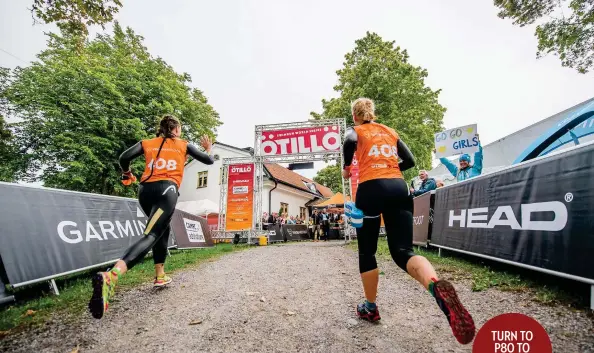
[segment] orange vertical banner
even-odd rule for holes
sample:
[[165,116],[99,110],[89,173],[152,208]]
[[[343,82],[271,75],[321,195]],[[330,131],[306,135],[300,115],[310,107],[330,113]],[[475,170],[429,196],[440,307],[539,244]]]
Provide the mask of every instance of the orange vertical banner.
[[228,180],[227,208],[226,215],[226,231],[240,231],[252,229],[253,223],[253,204],[254,168],[254,164],[236,164],[229,165]]

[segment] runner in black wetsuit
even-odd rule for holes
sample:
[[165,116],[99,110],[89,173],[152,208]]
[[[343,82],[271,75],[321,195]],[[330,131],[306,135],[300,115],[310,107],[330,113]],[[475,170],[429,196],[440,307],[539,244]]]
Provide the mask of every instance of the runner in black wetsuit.
[[379,279],[379,273],[375,256],[381,220],[380,215],[384,218],[389,249],[395,263],[422,284],[435,298],[439,306],[446,316],[456,338],[462,345],[471,342],[475,334],[475,327],[472,317],[460,302],[452,284],[444,280],[438,280],[434,268],[424,257],[415,255],[412,248],[413,228],[413,201],[401,172],[415,166],[414,156],[394,130],[381,124],[375,123],[374,106],[372,100],[361,98],[353,102],[352,111],[355,127],[348,129],[343,148],[345,164],[342,177],[350,178],[350,167],[355,152],[359,166],[359,184],[356,196],[356,207],[365,214],[362,227],[357,229],[357,235],[359,255],[359,266],[366,299],[365,303],[357,306],[357,313],[360,318],[371,321],[380,320],[379,312],[375,303]]
[[120,155],[120,165],[123,171],[122,181],[125,185],[129,185],[136,180],[129,167],[132,160],[144,154],[146,161],[145,169],[141,179],[138,198],[143,211],[149,218],[143,237],[125,251],[123,256],[110,271],[97,273],[93,278],[93,294],[88,307],[94,318],[101,318],[107,309],[110,299],[113,295],[118,278],[140,261],[152,248],[155,267],[155,286],[163,286],[171,282],[171,278],[165,275],[164,264],[167,253],[167,247],[170,230],[170,221],[174,211],[178,196],[178,190],[181,185],[187,154],[201,162],[210,165],[214,163],[210,150],[212,146],[212,142],[208,136],[203,136],[200,143],[207,153],[201,152],[194,146],[179,138],[181,134],[181,126],[177,118],[167,114],[161,121],[158,134],[156,138],[140,141]]

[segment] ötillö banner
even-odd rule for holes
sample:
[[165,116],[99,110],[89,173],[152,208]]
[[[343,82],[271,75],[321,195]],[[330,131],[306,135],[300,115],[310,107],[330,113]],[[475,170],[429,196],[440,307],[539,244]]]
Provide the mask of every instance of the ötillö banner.
[[437,189],[434,208],[434,219],[431,243],[437,245],[501,259],[588,279],[594,279],[594,267],[589,266],[594,252],[594,223],[591,218],[594,207],[594,145],[589,145],[537,160],[447,187]]
[[226,231],[240,231],[252,229],[253,225],[253,212],[254,168],[254,164],[234,164],[228,166],[228,186],[226,216]]
[[340,130],[338,126],[322,126],[318,127],[297,128],[281,130],[270,130],[262,132],[261,142],[261,151],[262,155],[285,155],[321,152],[327,152],[338,151],[341,146],[341,141]]
[[175,236],[178,249],[181,249],[211,247],[214,245],[212,239],[210,229],[206,219],[198,216],[193,215],[183,211],[176,209],[171,221],[171,227]]
[[146,225],[146,218],[136,200],[124,198],[43,188],[33,188],[14,184],[0,183],[0,222],[3,228],[0,238],[0,253],[9,281],[13,285],[76,271],[117,260],[129,246],[142,236]]

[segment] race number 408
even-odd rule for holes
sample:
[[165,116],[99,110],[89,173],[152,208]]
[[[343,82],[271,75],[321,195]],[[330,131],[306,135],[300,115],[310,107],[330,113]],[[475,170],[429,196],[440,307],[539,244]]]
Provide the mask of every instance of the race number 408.
[[373,145],[370,150],[368,156],[372,156],[377,157],[381,154],[380,153],[384,156],[388,158],[390,157],[397,156],[397,150],[396,146],[391,146],[387,144],[386,144],[379,146],[379,149],[377,145]]
[[150,169],[154,168],[158,170],[166,169],[169,170],[175,170],[177,166],[177,162],[174,160],[166,160],[162,158],[159,158],[155,163],[154,159],[149,163],[149,167]]

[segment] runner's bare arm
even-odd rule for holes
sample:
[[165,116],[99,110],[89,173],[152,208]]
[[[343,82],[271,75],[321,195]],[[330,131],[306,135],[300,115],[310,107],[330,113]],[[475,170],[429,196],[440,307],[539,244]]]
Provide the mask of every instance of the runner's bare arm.
[[196,147],[194,145],[188,144],[187,147],[187,153],[192,157],[200,162],[205,164],[207,165],[211,165],[214,163],[214,159],[212,155],[207,154],[201,151]]
[[352,162],[357,145],[357,135],[356,131],[352,128],[348,128],[346,131],[344,144],[343,146],[344,166],[345,168],[350,166]]
[[130,169],[130,165],[131,161],[143,154],[143,150],[141,142],[137,142],[137,143],[122,153],[119,158],[119,162],[120,166],[124,172],[128,172]]
[[415,166],[415,160],[413,155],[406,144],[400,139],[398,139],[397,144],[397,151],[398,155],[402,161],[399,164],[399,169],[403,172]]

